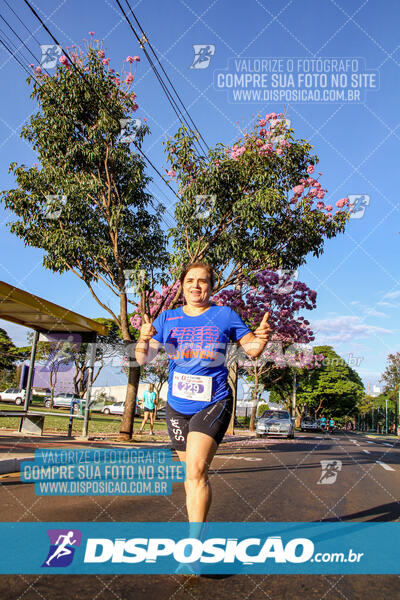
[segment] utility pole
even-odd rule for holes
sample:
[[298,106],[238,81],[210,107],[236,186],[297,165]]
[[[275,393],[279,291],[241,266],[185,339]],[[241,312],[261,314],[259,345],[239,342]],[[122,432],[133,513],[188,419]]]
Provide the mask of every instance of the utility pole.
[[297,401],[296,395],[297,379],[296,375],[297,375],[296,371],[296,367],[294,367],[293,380],[293,385],[292,404],[292,418],[296,419],[296,399]]

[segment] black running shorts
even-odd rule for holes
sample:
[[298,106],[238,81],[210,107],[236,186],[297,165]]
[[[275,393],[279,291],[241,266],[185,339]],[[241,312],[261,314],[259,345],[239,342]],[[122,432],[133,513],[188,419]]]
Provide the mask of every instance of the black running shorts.
[[183,414],[175,410],[168,404],[166,408],[166,416],[168,432],[175,450],[182,451],[186,451],[186,441],[189,432],[194,431],[203,433],[213,438],[219,446],[223,438],[228,427],[231,418],[233,407],[233,399],[231,394],[225,398],[211,405],[192,415]]

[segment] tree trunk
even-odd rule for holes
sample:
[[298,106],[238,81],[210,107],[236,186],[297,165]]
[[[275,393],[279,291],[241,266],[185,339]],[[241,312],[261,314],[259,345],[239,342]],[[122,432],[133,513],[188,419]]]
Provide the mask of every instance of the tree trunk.
[[258,388],[259,370],[257,365],[254,370],[255,380],[254,379],[253,398],[253,402],[249,427],[250,431],[255,431],[255,422],[257,409],[258,399]]
[[123,415],[121,419],[120,431],[118,439],[122,441],[127,441],[131,439],[133,431],[136,408],[136,401],[138,390],[141,370],[135,359],[135,354],[134,349],[135,345],[132,341],[129,331],[126,295],[123,291],[120,296],[121,317],[121,327],[122,335],[125,345],[125,352],[127,357],[128,371],[128,381],[125,402],[125,406]]
[[140,377],[140,367],[133,365],[131,359],[128,369],[128,380],[124,412],[121,421],[120,430],[118,440],[127,441],[131,439],[133,431],[136,406],[136,401]]

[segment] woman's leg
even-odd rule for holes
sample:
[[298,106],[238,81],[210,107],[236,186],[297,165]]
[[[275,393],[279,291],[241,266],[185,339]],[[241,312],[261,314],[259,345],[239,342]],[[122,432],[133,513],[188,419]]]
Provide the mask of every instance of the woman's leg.
[[146,423],[148,419],[148,414],[149,414],[145,409],[144,413],[144,417],[140,428],[139,433],[143,431]]
[[154,411],[150,413],[150,431],[153,432],[154,427],[155,413]]
[[195,522],[199,523],[205,521],[211,502],[212,495],[208,475],[209,467],[218,447],[216,441],[208,435],[197,431],[192,431],[188,433],[186,449],[186,503],[189,522]]

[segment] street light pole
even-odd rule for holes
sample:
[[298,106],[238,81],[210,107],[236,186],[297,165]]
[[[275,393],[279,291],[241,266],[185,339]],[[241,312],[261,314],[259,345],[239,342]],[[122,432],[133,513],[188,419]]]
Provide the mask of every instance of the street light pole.
[[386,397],[385,402],[385,426],[386,436],[388,433],[388,401]]

